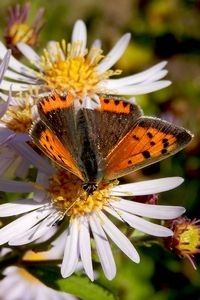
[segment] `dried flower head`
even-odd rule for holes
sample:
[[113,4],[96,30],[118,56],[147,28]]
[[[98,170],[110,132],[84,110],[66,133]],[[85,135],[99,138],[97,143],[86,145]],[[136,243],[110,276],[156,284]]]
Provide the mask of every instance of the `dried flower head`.
[[200,220],[191,220],[185,217],[180,217],[175,220],[172,221],[170,225],[170,229],[174,232],[174,235],[166,238],[165,241],[166,246],[171,250],[181,257],[184,257],[188,259],[194,268],[195,270],[196,268],[195,264],[193,260],[194,255],[200,253]]
[[20,51],[17,49],[16,44],[19,42],[23,42],[33,47],[37,44],[39,32],[40,32],[44,24],[44,22],[42,18],[43,17],[44,9],[42,8],[38,9],[34,20],[32,24],[30,25],[28,21],[28,19],[30,11],[30,3],[27,3],[22,7],[18,4],[14,7],[9,8],[8,12],[8,16],[7,25],[5,32],[5,38],[6,44],[8,48],[12,49],[13,55],[17,57],[21,55]]

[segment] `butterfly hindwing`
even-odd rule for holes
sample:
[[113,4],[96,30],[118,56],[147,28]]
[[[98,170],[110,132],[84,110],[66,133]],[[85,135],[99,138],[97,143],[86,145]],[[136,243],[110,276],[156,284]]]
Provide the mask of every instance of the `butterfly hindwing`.
[[47,127],[44,122],[40,120],[33,124],[33,125],[30,131],[30,135],[31,135],[34,141],[34,142],[38,147],[40,149],[51,159],[60,166],[66,169],[71,172],[78,177],[83,180],[83,176],[75,161],[73,157],[66,147],[64,147],[62,143],[52,131],[51,129]]
[[144,167],[159,161],[179,151],[191,140],[192,136],[188,131],[183,128],[174,125],[165,121],[156,118],[146,117],[140,117],[135,125],[113,149],[106,159],[106,164],[105,171],[106,169],[105,179],[110,180],[125,175],[133,171]]

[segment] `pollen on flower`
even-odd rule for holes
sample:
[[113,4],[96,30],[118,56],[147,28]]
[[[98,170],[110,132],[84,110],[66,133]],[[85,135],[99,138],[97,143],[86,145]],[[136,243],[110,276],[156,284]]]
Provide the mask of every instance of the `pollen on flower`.
[[101,49],[96,48],[92,48],[89,53],[86,48],[82,54],[81,50],[82,46],[82,42],[75,42],[71,44],[67,44],[64,40],[60,43],[57,43],[55,48],[51,47],[48,50],[44,48],[43,55],[41,58],[41,67],[42,73],[38,74],[38,77],[44,81],[50,89],[55,89],[61,92],[67,92],[77,97],[81,97],[87,95],[93,95],[94,93],[103,92],[98,90],[97,85],[99,82],[108,78],[111,76],[120,74],[122,72],[120,70],[112,71],[114,70],[109,70],[101,74],[96,71],[96,67],[99,62],[103,57]]
[[72,217],[88,214],[102,209],[103,206],[108,204],[109,196],[109,190],[117,182],[110,183],[104,187],[100,188],[95,191],[89,196],[86,191],[82,188],[83,182],[72,174],[62,170],[60,170],[54,175],[50,179],[50,186],[48,190],[52,200],[52,203],[65,214]]
[[27,99],[28,95],[26,96],[20,96],[19,98],[15,98],[16,103],[10,103],[6,112],[1,120],[9,129],[15,132],[22,133],[27,133],[30,128],[32,121],[32,108],[34,104],[30,99]]

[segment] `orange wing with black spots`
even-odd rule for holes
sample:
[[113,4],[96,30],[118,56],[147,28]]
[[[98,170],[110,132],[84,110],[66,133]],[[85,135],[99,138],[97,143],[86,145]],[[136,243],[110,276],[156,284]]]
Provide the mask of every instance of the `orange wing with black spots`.
[[56,163],[63,168],[64,168],[71,172],[82,180],[83,180],[83,177],[81,172],[74,159],[68,150],[60,141],[57,137],[43,122],[39,120],[32,127],[30,131],[30,134],[34,140],[34,141],[39,148],[51,159]]
[[192,137],[190,133],[183,128],[178,127],[160,119],[148,117],[140,117],[131,130],[126,134],[107,156],[105,166],[105,179],[109,180],[123,176],[133,171],[155,163],[179,151],[188,144]]
[[[132,111],[134,106],[137,106],[134,104],[132,104],[128,102],[121,98],[115,98],[109,97],[101,96],[99,97],[101,106],[98,109],[98,111],[105,112],[109,112],[121,114],[130,114]],[[138,105],[137,107],[138,109],[141,114],[141,109],[140,111]],[[138,115],[134,116],[137,117],[137,116]]]
[[55,92],[52,94],[42,98],[38,103],[38,111],[43,115],[44,115],[52,111],[59,109],[66,109],[73,105],[74,99],[74,97],[70,94],[62,94],[62,95]]

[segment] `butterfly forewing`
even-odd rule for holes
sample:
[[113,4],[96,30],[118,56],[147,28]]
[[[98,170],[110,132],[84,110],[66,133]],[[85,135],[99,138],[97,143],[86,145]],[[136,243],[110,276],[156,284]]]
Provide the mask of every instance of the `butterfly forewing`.
[[101,103],[101,107],[97,110],[83,109],[85,121],[88,127],[88,138],[93,141],[96,151],[103,160],[127,133],[131,129],[138,119],[142,114],[141,109],[137,105],[128,103],[118,99],[107,98],[101,97],[100,99]]
[[127,174],[133,171],[157,162],[177,152],[187,145],[190,140],[191,140],[192,136],[189,132],[182,128],[156,118],[146,117],[141,117],[133,127],[116,146],[115,146],[106,159],[106,170],[105,179],[110,180]]

